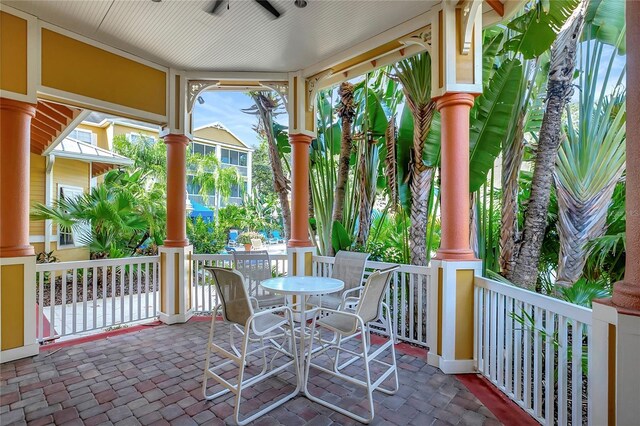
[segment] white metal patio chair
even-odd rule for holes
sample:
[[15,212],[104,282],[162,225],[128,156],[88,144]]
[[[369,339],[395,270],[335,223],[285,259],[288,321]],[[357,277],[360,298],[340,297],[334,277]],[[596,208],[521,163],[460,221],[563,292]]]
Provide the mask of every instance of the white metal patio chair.
[[[298,394],[300,389],[299,381],[296,377],[296,387],[294,391],[268,404],[257,412],[241,420],[240,411],[243,389],[252,386],[293,366],[298,378],[300,374],[295,337],[292,335],[294,327],[292,310],[285,306],[255,313],[244,286],[242,274],[237,271],[222,268],[210,267],[206,269],[213,275],[220,302],[214,310],[206,353],[203,384],[203,394],[205,399],[212,400],[229,392],[235,393],[234,420],[239,425],[244,425],[283,404]],[[234,354],[227,350],[214,341],[216,334],[217,314],[220,309],[224,323],[229,324],[230,344]],[[258,354],[262,359],[262,368],[260,373],[245,379],[245,371],[248,366],[248,357]],[[234,383],[222,377],[230,363],[239,369]],[[243,337],[242,346],[238,353],[233,340],[234,328],[240,329]],[[207,394],[208,379],[213,379],[225,388],[220,391]],[[211,356],[213,352],[227,360],[212,366]],[[274,362],[279,354],[291,359],[274,368]],[[267,350],[274,350],[274,355],[267,363]],[[283,338],[280,344],[275,339]],[[284,312],[284,316],[276,315]],[[286,346],[292,350],[285,350]]]
[[370,254],[366,253],[345,251],[340,251],[336,254],[331,276],[344,282],[345,286],[342,292],[334,294],[322,296],[313,296],[308,299],[308,303],[322,308],[335,309],[339,309],[344,303],[347,298],[352,297],[359,298],[363,288],[362,281],[364,276],[365,266]]
[[[373,272],[368,278],[354,312],[350,312],[342,310],[321,309],[323,315],[314,317],[310,331],[311,338],[309,346],[309,359],[306,365],[305,375],[304,392],[309,399],[363,423],[369,423],[374,417],[373,391],[378,390],[386,394],[392,395],[397,392],[399,385],[395,353],[393,344],[394,340],[390,311],[383,300],[392,275],[398,266]],[[369,417],[362,417],[345,409],[311,394],[308,389],[309,372],[311,367],[337,377],[366,389],[369,412]],[[385,325],[389,340],[373,352],[365,333],[368,333],[366,324],[381,319]],[[339,370],[359,360],[364,362],[365,380],[360,380]],[[327,368],[312,361],[331,350],[335,350],[335,356],[332,360],[334,368]],[[361,336],[359,353],[341,346],[344,341],[358,335]],[[370,368],[371,362],[382,366],[386,369],[373,383]],[[335,337],[331,340],[322,340],[322,332],[316,333],[316,327],[332,332]],[[381,387],[382,383],[393,374],[395,385],[391,388]],[[391,363],[378,359],[388,348],[391,353]],[[339,361],[341,352],[351,355],[351,359],[340,366]],[[314,351],[314,341],[319,343],[320,347]]]
[[261,287],[260,284],[264,280],[272,278],[272,274],[270,258],[268,252],[264,251],[240,252],[234,252],[233,255],[235,269],[242,273],[249,297],[256,303],[259,309],[273,307],[277,307],[285,305],[285,298],[281,295],[270,292]]

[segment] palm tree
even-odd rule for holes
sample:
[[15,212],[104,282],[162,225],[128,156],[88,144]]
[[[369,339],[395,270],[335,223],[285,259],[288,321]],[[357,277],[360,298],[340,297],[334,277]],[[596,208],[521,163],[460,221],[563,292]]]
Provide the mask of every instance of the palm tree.
[[264,136],[268,143],[269,149],[269,156],[273,171],[274,189],[278,195],[282,209],[285,238],[288,239],[291,231],[291,213],[289,199],[290,183],[284,172],[282,162],[274,129],[274,120],[275,112],[279,106],[276,98],[272,92],[251,92],[250,95],[256,106],[243,111],[258,115],[259,119],[259,130]]
[[561,137],[562,114],[573,93],[573,75],[576,65],[577,44],[581,34],[585,15],[585,3],[583,1],[571,16],[552,45],[545,110],[539,136],[530,197],[526,208],[523,231],[511,279],[516,284],[533,289],[536,285],[538,274],[538,263],[547,222],[547,215],[553,178],[553,172]]
[[[567,285],[575,283],[581,276],[589,251],[588,243],[604,234],[608,210],[615,187],[623,173],[625,164],[625,150],[626,114],[624,90],[621,85],[625,73],[623,69],[619,76],[614,94],[606,95],[607,87],[616,54],[613,50],[603,79],[599,80],[603,43],[586,41],[580,45],[581,61],[586,66],[579,76],[580,98],[577,111],[567,108],[567,125],[565,129],[565,137],[561,143],[554,176],[557,190],[559,215],[557,225],[560,242],[557,283]],[[625,37],[622,31],[620,39]],[[597,94],[598,84],[601,88]]]
[[[341,120],[341,138],[337,177],[333,203],[332,222],[343,222],[343,215],[347,181],[349,176],[349,170],[351,154],[353,144],[352,131],[352,125],[356,111],[354,99],[354,85],[348,82],[343,82],[338,89],[338,94],[340,98],[336,113]],[[329,255],[335,254],[332,247]]]
[[410,238],[411,244],[410,251],[412,264],[421,265],[426,265],[427,261],[426,238],[426,231],[428,215],[428,197],[435,168],[426,166],[423,160],[425,141],[430,129],[435,110],[435,103],[431,98],[431,59],[429,53],[425,52],[403,60],[394,65],[395,76],[402,84],[407,106],[411,112],[414,124],[413,141],[410,160],[411,219]]
[[242,180],[236,167],[223,167],[217,157],[213,155],[204,155],[196,153],[188,153],[187,162],[190,173],[193,173],[193,183],[200,188],[199,192],[206,201],[211,193],[217,192],[220,195],[221,199],[226,201],[231,196],[231,192],[234,185],[239,185]]

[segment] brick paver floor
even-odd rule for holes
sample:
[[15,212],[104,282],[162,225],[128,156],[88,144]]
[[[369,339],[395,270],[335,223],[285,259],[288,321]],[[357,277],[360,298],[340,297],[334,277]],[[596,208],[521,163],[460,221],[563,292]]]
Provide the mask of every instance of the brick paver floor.
[[[232,423],[233,399],[229,394],[210,402],[203,399],[201,386],[209,322],[193,321],[182,325],[149,327],[142,330],[43,352],[34,358],[2,364],[0,383],[0,425],[18,424],[41,425],[49,424],[82,425],[112,424],[125,425],[170,424],[180,425]],[[453,376],[447,376],[425,363],[425,354],[407,353],[397,350],[400,388],[393,397],[375,392],[375,418],[372,424],[430,425],[449,424],[476,425],[495,425],[500,424],[490,411]],[[256,421],[255,425],[328,425],[357,424],[353,420],[299,396]],[[348,383],[316,371],[310,381],[310,391],[344,407],[362,413],[365,406],[364,391]],[[295,386],[295,376],[289,371],[244,390],[243,414],[258,409],[260,405],[284,394]],[[362,373],[362,368],[355,364],[347,368],[347,373],[356,377]]]

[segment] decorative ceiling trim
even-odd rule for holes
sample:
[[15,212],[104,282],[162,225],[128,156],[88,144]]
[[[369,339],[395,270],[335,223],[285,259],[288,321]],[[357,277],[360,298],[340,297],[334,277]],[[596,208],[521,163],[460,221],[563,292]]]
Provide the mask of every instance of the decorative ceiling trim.
[[329,69],[316,75],[306,79],[306,103],[308,111],[313,111],[315,103],[315,99],[317,92],[320,88],[319,82],[325,80],[333,75],[333,70]]
[[196,100],[201,93],[209,88],[214,87],[218,87],[220,82],[217,80],[189,80],[187,84],[187,112],[190,113],[192,112],[194,104]]
[[288,82],[278,81],[260,81],[259,84],[263,87],[274,91],[281,99],[283,103],[286,110],[288,111],[288,101],[287,97],[288,91],[288,86],[289,88]]
[[470,51],[472,43],[473,33],[476,17],[480,10],[482,5],[482,0],[469,0],[464,2],[461,8],[461,13],[462,21],[459,27],[460,53],[463,55],[468,55]]

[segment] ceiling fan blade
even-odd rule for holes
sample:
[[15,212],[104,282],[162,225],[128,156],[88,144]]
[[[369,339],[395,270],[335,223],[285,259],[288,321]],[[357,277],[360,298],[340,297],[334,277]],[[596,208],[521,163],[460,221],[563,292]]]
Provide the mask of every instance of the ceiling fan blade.
[[268,11],[277,18],[281,16],[281,13],[267,0],[255,0],[255,1]]
[[212,8],[208,13],[212,14],[216,14],[217,11],[220,7],[223,4],[224,0],[216,0]]

